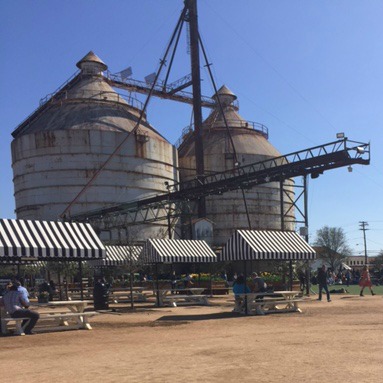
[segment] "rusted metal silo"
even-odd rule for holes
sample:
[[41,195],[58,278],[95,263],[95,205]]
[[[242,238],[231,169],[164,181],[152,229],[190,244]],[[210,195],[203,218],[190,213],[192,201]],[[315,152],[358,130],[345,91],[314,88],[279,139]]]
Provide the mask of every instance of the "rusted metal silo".
[[[107,83],[103,73],[108,68],[92,51],[76,64],[80,71],[59,90],[47,98],[36,111],[13,131],[12,160],[17,219],[57,219],[127,135],[136,126],[141,110],[141,104],[135,99],[120,95]],[[174,183],[177,179],[177,150],[149,124],[144,116],[138,129],[126,142],[95,180],[92,185],[71,208],[71,215],[150,196],[166,191],[165,182]],[[138,232],[140,238],[157,237],[161,231],[166,230],[166,225],[156,224],[142,226]]]
[[[265,126],[244,120],[238,113],[237,98],[227,87],[222,86],[214,97],[219,97],[228,126],[230,135],[225,125],[223,116],[218,105],[203,123],[203,131],[202,135],[204,155],[204,164],[205,174],[235,169],[235,157],[231,140],[233,141],[239,165],[249,164],[280,156],[280,153],[268,142],[268,131]],[[232,191],[219,196],[210,196],[206,198],[206,217],[213,221],[214,233],[213,245],[218,246],[224,245],[235,229],[248,229],[249,225],[242,190]],[[281,209],[280,186],[279,182],[270,182],[244,191],[252,229],[281,229]],[[185,181],[195,178],[195,153],[193,131],[189,129],[184,131],[183,137],[179,149],[180,180]],[[291,197],[285,199],[283,210],[285,217],[284,229],[294,229],[294,209],[291,202],[294,198],[293,181],[286,181],[282,190]]]

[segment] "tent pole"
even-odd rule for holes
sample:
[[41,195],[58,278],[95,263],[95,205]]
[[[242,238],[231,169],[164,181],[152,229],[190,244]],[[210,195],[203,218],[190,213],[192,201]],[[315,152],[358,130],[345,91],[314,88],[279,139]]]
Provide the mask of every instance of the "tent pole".
[[61,285],[61,281],[60,272],[58,269],[57,274],[58,281],[59,291],[59,295],[61,302],[63,299],[63,286]]
[[247,282],[247,269],[246,260],[244,260],[244,272],[245,284],[244,288],[245,298],[245,313],[246,317],[248,315],[248,311],[247,296],[246,290]]
[[157,298],[156,296],[157,303],[157,307],[161,306],[160,305],[159,290],[158,272],[158,263],[155,264],[156,280],[156,286]]
[[289,290],[292,291],[293,287],[293,271],[292,260],[289,260]]
[[210,297],[214,296],[213,295],[212,286],[212,267],[210,263],[209,265],[209,287]]
[[80,295],[82,301],[84,299],[83,288],[83,277],[82,262],[80,259],[78,263],[79,267],[80,283]]
[[129,274],[130,276],[129,286],[130,285],[131,304],[131,309],[134,309],[134,305],[133,292],[133,284],[134,274],[131,269]]

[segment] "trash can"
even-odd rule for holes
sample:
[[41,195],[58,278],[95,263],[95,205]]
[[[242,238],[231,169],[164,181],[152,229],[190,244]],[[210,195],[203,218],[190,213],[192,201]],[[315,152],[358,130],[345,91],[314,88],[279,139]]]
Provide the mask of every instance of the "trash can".
[[95,284],[93,291],[94,309],[97,310],[108,310],[109,308],[109,286],[104,279],[99,279]]

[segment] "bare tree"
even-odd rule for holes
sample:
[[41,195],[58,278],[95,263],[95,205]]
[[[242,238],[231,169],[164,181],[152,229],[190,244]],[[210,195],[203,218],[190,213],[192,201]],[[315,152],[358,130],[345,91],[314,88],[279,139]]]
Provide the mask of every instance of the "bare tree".
[[373,264],[376,269],[381,270],[383,269],[383,250],[381,250],[374,260]]
[[324,227],[318,230],[316,238],[314,245],[320,247],[320,253],[325,261],[331,266],[332,270],[336,270],[341,264],[345,258],[351,255],[351,250],[348,246],[346,236],[342,228],[324,226]]

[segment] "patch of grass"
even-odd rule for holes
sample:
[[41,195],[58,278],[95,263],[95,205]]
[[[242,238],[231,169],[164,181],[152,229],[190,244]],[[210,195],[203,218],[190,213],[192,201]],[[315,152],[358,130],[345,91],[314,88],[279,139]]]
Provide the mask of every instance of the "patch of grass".
[[[329,285],[329,292],[333,289],[338,289],[345,288],[348,292],[348,294],[353,295],[359,295],[361,289],[360,286],[356,285],[351,285],[347,287],[346,285]],[[383,295],[383,286],[373,286],[372,288],[375,294],[378,295]],[[312,285],[311,288],[315,293],[318,293],[318,285]],[[364,295],[370,295],[370,292],[368,288],[364,288]]]

